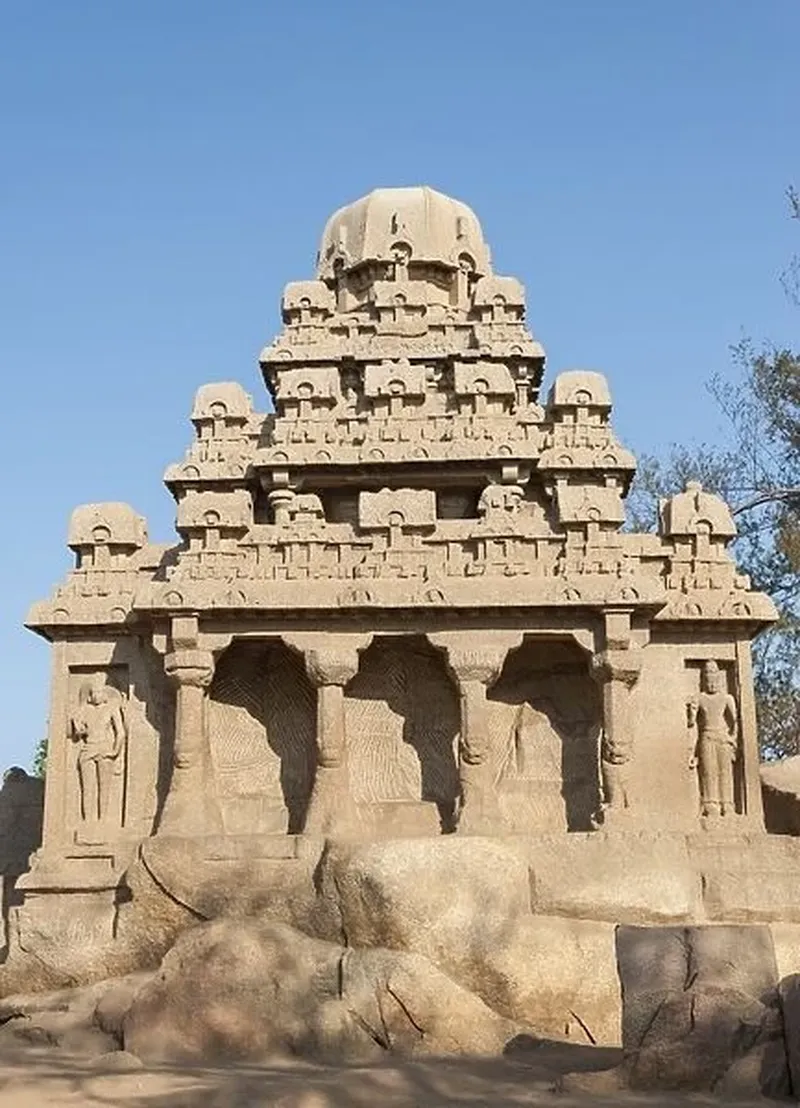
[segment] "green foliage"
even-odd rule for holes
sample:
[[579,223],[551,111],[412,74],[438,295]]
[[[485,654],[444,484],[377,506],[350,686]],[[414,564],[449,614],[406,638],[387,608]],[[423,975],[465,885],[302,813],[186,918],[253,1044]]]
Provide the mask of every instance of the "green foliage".
[[34,776],[44,779],[46,774],[47,752],[47,739],[42,737],[37,746],[32,761],[32,772]]
[[736,380],[713,379],[708,387],[728,421],[730,433],[727,443],[691,448],[675,444],[666,458],[643,457],[629,500],[629,527],[654,529],[658,500],[682,489],[688,479],[700,480],[704,487],[724,497],[733,509],[739,532],[732,552],[755,587],[771,594],[780,614],[780,622],[757,638],[754,650],[754,668],[762,752],[766,759],[800,752],[800,356],[789,350],[772,348],[756,350],[745,341],[732,351],[739,372]]

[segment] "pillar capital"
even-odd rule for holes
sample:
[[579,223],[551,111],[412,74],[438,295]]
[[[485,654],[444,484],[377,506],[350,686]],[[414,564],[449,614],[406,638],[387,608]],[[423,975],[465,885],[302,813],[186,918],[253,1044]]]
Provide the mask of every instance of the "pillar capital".
[[445,652],[451,670],[459,683],[478,682],[488,687],[498,678],[510,650],[517,648],[522,642],[522,632],[471,631],[447,631],[430,633],[426,636],[433,646]]
[[210,651],[195,649],[177,649],[166,655],[164,661],[165,672],[176,684],[205,688],[210,684],[214,673],[214,657]]
[[312,683],[319,687],[331,685],[343,687],[356,675],[359,665],[359,654],[355,648],[333,647],[309,649],[305,655],[306,670]]
[[368,646],[371,641],[372,636],[368,634],[326,634],[322,632],[298,632],[283,634],[283,638],[287,645],[303,654],[307,673],[313,684],[318,687],[331,685],[344,687],[358,672],[360,652]]
[[641,672],[643,651],[641,647],[631,646],[626,649],[609,648],[593,655],[591,669],[592,675],[597,682],[602,685],[612,682],[618,682],[630,689],[635,685]]

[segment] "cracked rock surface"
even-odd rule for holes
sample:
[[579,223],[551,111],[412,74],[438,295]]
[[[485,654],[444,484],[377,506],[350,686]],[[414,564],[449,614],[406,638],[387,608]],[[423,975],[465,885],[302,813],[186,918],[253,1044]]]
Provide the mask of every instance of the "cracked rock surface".
[[256,1061],[281,1056],[367,1062],[385,1055],[453,1054],[496,1055],[522,1031],[519,1025],[497,1014],[475,995],[453,981],[422,955],[377,948],[355,949],[308,937],[283,925],[265,921],[222,919],[186,931],[163,960],[160,970],[136,994],[121,1026],[125,1049],[147,1061],[187,1061],[220,1058]]

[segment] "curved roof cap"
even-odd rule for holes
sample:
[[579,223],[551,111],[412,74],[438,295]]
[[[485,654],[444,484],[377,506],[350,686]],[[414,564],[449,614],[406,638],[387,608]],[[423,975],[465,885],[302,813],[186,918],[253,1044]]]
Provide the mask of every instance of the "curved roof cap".
[[71,515],[68,531],[68,545],[73,548],[95,545],[108,544],[138,548],[143,547],[147,541],[146,521],[133,510],[128,504],[119,502],[106,502],[82,505],[75,508]]
[[696,481],[688,481],[683,491],[661,502],[660,509],[662,535],[679,537],[695,535],[706,529],[714,536],[727,540],[734,538],[738,532],[728,505],[717,495],[704,491],[702,485]]
[[392,261],[398,244],[410,248],[412,260],[440,263],[456,269],[463,255],[471,260],[470,266],[480,277],[491,273],[490,255],[478,219],[468,206],[429,187],[377,188],[368,195],[340,209],[331,216],[325,227],[318,257],[318,279],[329,280],[335,277],[334,264],[340,258],[346,270],[367,261]]

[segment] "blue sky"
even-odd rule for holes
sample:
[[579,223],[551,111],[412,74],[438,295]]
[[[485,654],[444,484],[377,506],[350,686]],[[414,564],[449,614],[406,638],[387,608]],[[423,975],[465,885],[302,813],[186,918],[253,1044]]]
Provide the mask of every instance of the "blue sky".
[[399,4],[197,0],[0,0],[0,354],[5,416],[0,442],[5,504],[0,580],[0,764],[27,763],[47,720],[49,647],[21,627],[28,603],[48,593],[70,566],[64,531],[72,505],[95,500],[124,499],[148,516],[153,539],[172,535],[173,505],[160,480],[164,467],[182,456],[192,432],[187,418],[195,388],[204,381],[237,378],[262,402],[256,354],[277,329],[282,285],[311,275],[318,237],[329,211],[379,185],[429,184],[468,202],[482,219],[497,271],[519,276],[527,286],[530,324],[548,352],[548,375],[574,366],[602,370],[612,382],[618,432],[637,451],[716,436],[720,421],[702,382],[730,366],[728,347],[743,334],[794,343],[798,319],[782,296],[778,278],[800,238],[787,216],[784,188],[800,178],[796,63],[800,10],[796,0],[506,0],[505,4],[419,0]]

